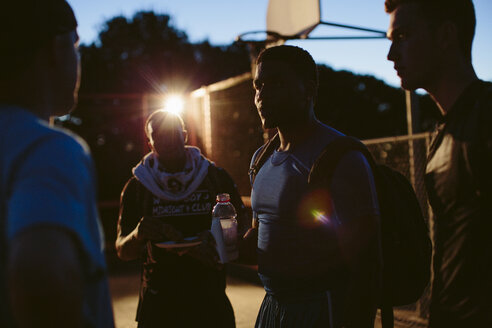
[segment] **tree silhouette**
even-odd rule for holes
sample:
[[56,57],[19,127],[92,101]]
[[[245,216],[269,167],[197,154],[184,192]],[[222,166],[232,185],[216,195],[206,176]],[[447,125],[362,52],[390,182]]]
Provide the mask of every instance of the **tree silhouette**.
[[81,93],[131,93],[177,91],[184,92],[245,72],[249,70],[249,58],[246,46],[234,45],[223,47],[212,46],[206,41],[196,44],[190,43],[186,34],[172,25],[170,16],[151,12],[138,12],[130,19],[120,16],[113,18],[106,22],[99,36],[99,42],[80,46],[82,62],[82,76]]
[[[324,65],[319,65],[319,88],[315,111],[318,118],[325,123],[332,126],[346,134],[355,136],[362,139],[366,139],[402,135],[407,134],[405,94],[402,89],[392,87],[377,79],[372,76],[359,75],[346,71],[335,71]],[[428,96],[419,96],[420,116],[420,131],[430,131],[440,115],[435,105]]]
[[[87,141],[92,151],[96,166],[98,179],[98,199],[113,204],[117,202],[124,183],[131,175],[131,168],[137,164],[144,152],[148,151],[143,133],[144,117],[141,95],[145,93],[186,92],[250,71],[250,56],[245,44],[234,44],[223,46],[215,46],[206,41],[191,44],[185,32],[173,27],[171,16],[149,12],[138,12],[130,19],[120,16],[107,20],[100,33],[98,41],[88,45],[80,45],[82,75],[79,104],[71,117],[66,117],[57,123],[74,131]],[[346,134],[364,139],[406,134],[406,117],[404,93],[401,89],[392,87],[373,77],[354,74],[347,71],[336,71],[324,65],[319,65],[320,83],[315,111],[319,119]],[[263,135],[253,102],[254,94],[251,81],[246,80],[228,89],[214,92],[210,98],[211,106],[215,106],[214,123],[221,128],[214,131],[215,141],[222,145],[222,155],[212,159],[227,169],[238,183],[242,193],[247,196],[250,186],[247,177],[247,169],[251,155],[261,142]],[[427,95],[420,98],[421,130],[430,130],[439,115],[436,106]],[[118,213],[117,206],[100,206],[101,215],[110,250],[115,237],[115,226]],[[97,94],[114,94],[114,96],[93,96]]]
[[[215,46],[206,41],[191,44],[185,32],[173,27],[171,16],[149,12],[138,12],[130,19],[120,16],[112,18],[105,23],[99,35],[99,41],[80,47],[82,63],[82,80],[79,105],[73,114],[79,121],[66,121],[62,124],[82,136],[88,143],[92,150],[98,171],[100,199],[117,199],[124,182],[131,174],[131,167],[135,165],[147,149],[142,131],[145,119],[140,95],[144,93],[164,93],[168,91],[185,92],[250,71],[250,58],[246,45],[235,43],[224,46]],[[371,76],[358,75],[347,71],[336,71],[324,65],[319,65],[320,84],[315,110],[319,119],[344,133],[364,139],[406,134],[406,117],[404,93],[401,89],[392,87]],[[220,117],[225,118],[239,108],[247,108],[249,114],[255,113],[251,81],[222,92],[211,98],[211,105],[220,107]],[[251,143],[255,145],[262,136],[259,126],[244,127],[246,131],[254,131],[255,135],[239,134],[226,126],[227,122],[221,122],[224,131],[230,131],[230,135],[219,137],[233,144]],[[421,130],[430,130],[438,115],[434,103],[426,96],[421,98]],[[108,93],[128,96],[99,98],[87,95]],[[241,151],[241,156],[245,156],[245,163],[249,162],[247,151]],[[240,121],[243,126],[247,121]],[[220,162],[220,158],[212,158]]]

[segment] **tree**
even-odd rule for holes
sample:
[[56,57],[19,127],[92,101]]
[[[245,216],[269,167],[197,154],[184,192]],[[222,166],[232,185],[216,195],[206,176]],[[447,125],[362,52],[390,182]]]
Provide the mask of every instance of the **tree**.
[[212,46],[206,41],[196,44],[190,43],[186,34],[172,25],[170,16],[151,12],[138,12],[130,19],[120,16],[113,18],[105,23],[99,37],[99,42],[87,46],[82,45],[80,49],[82,61],[82,76],[81,93],[131,93],[177,91],[184,92],[245,72],[249,70],[249,58],[246,46],[234,45],[223,47]]
[[[405,95],[402,89],[392,87],[377,79],[372,76],[359,75],[346,71],[336,71],[324,65],[319,65],[319,88],[317,102],[315,106],[316,115],[322,121],[346,134],[355,136],[362,139],[376,138],[390,136],[405,135],[407,131]],[[440,115],[434,103],[426,96],[420,96],[421,131],[427,131],[431,129]]]
[[[188,92],[197,88],[246,72],[250,69],[249,54],[244,45],[213,46],[207,41],[194,44],[190,42],[186,33],[173,26],[170,15],[149,12],[139,12],[129,19],[122,16],[114,17],[105,23],[100,33],[98,42],[80,46],[82,73],[79,103],[71,118],[62,123],[85,139],[91,148],[96,164],[99,182],[99,199],[117,199],[125,181],[131,174],[131,167],[137,164],[143,153],[148,150],[145,146],[145,139],[142,132],[145,119],[142,110],[142,99],[137,96],[145,93]],[[101,98],[89,96],[96,94],[127,95],[119,97]]]
[[[186,33],[173,26],[169,15],[159,15],[152,12],[138,12],[130,19],[120,16],[108,20],[101,31],[98,42],[81,46],[82,70],[81,98],[74,114],[79,125],[69,124],[77,121],[66,121],[65,125],[83,137],[88,143],[94,155],[100,183],[99,199],[116,199],[125,181],[131,174],[131,167],[135,165],[147,149],[142,131],[145,118],[140,97],[92,98],[83,95],[99,93],[128,94],[157,93],[169,91],[185,92],[250,71],[250,57],[245,44],[233,44],[225,46],[215,46],[206,41],[191,44]],[[320,84],[315,110],[319,119],[344,133],[364,139],[406,134],[406,119],[404,92],[370,76],[357,75],[347,71],[336,71],[324,65],[319,65]],[[220,92],[219,105],[210,99],[213,106],[222,106],[224,115],[232,103],[231,99],[247,103],[247,108],[254,108],[251,82],[237,89]],[[422,129],[427,130],[431,127],[438,113],[429,97],[421,97]],[[244,135],[238,135],[230,138],[229,142],[244,143]],[[253,131],[261,128],[254,126]]]

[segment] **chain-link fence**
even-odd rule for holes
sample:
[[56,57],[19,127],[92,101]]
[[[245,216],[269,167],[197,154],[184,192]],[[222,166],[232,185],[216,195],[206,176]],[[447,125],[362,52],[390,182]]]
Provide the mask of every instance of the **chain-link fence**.
[[[418,198],[426,220],[429,222],[431,213],[427,199],[424,182],[425,165],[431,137],[430,133],[424,133],[416,135],[366,140],[364,142],[377,162],[388,166],[404,174],[411,182]],[[418,302],[405,306],[395,308],[395,322],[404,327],[421,327],[426,325],[428,314],[430,291],[429,286]]]

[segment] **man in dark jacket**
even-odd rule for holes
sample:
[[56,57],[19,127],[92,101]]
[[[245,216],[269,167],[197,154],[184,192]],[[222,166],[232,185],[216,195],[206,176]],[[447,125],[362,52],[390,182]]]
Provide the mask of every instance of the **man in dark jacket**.
[[227,173],[204,157],[196,147],[185,146],[186,133],[182,119],[177,115],[164,111],[157,111],[148,118],[145,128],[151,150],[133,170],[134,177],[129,180],[122,193],[116,247],[119,257],[125,260],[143,258],[143,270],[139,305],[137,312],[138,327],[235,327],[233,310],[225,292],[225,267],[219,263],[213,237],[208,231],[211,225],[211,214],[217,193],[229,193],[239,216],[243,215],[244,207],[235,185]]
[[433,225],[434,256],[433,261],[434,278],[430,309],[430,327],[492,327],[492,247],[490,235],[492,231],[492,174],[492,84],[479,80],[472,65],[471,50],[475,27],[475,14],[472,0],[385,0],[386,11],[390,14],[390,24],[387,35],[392,42],[387,58],[394,62],[402,87],[408,90],[423,88],[432,96],[441,111],[443,118],[430,149],[426,171],[426,185],[430,202],[434,212]]

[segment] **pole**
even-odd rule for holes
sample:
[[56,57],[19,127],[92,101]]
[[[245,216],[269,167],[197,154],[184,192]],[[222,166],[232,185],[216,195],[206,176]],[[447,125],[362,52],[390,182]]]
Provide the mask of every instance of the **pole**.
[[[406,105],[407,121],[407,133],[410,138],[412,137],[414,133],[418,133],[419,128],[418,119],[418,98],[415,93],[416,92],[405,90]],[[410,179],[412,184],[416,189],[416,163],[415,144],[412,139],[409,142],[409,157],[410,175]]]
[[[422,209],[424,215],[428,213],[428,207],[424,181],[426,161],[427,154],[426,149],[427,137],[424,141],[415,139],[409,139],[409,158],[411,181]],[[407,119],[407,123],[408,133],[410,137],[414,134],[420,132],[419,108],[418,95],[413,91],[405,91],[406,95]],[[422,317],[426,317],[426,307],[421,304],[423,300],[419,300],[416,304],[416,312]]]
[[[147,93],[143,93],[141,97],[142,105],[142,114],[141,119],[142,117],[142,122],[141,126],[143,126],[146,121],[149,114],[148,94]],[[147,152],[147,137],[145,133],[145,129],[141,129],[142,131],[142,155],[145,155]]]
[[410,138],[409,143],[409,155],[410,173],[412,185],[413,185],[424,213],[427,213],[427,199],[424,180],[427,154],[427,138],[425,139],[412,138],[413,135],[420,132],[419,101],[417,94],[414,92],[406,91],[407,117],[407,122],[408,134]]

